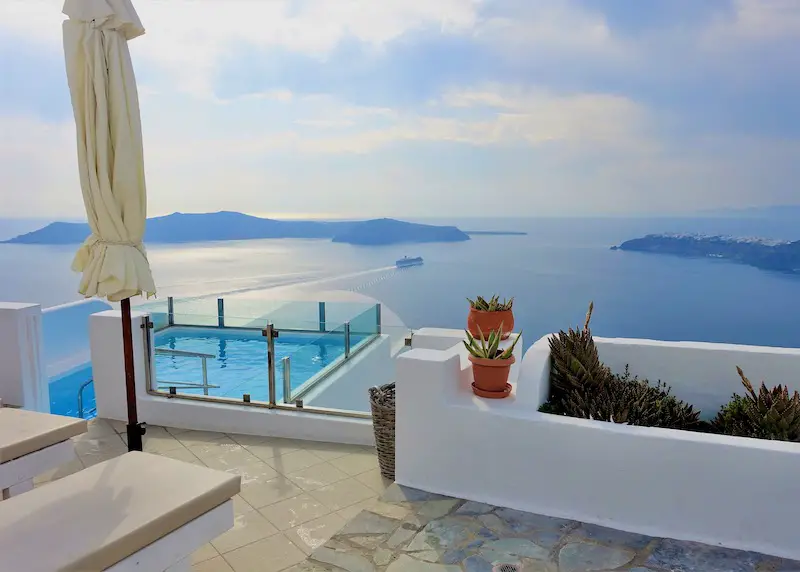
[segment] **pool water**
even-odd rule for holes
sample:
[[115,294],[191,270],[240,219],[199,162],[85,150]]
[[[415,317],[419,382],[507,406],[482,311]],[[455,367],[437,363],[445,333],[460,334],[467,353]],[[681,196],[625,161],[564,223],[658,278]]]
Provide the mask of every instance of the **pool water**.
[[[223,330],[204,328],[176,327],[157,333],[154,347],[208,354],[215,357],[207,359],[207,384],[219,386],[208,390],[208,395],[238,399],[242,399],[243,394],[249,394],[253,401],[268,401],[269,397],[266,338],[258,330]],[[288,356],[290,360],[290,374],[291,386],[294,390],[332,364],[343,359],[345,350],[343,334],[293,332],[281,331],[275,342],[276,364],[275,368],[276,386],[276,398],[279,402],[283,396],[283,372],[282,359]],[[170,382],[202,383],[202,362],[199,358],[156,354],[155,359],[155,372],[159,388],[166,391]],[[192,395],[203,395],[203,388],[177,387],[177,392]],[[351,334],[351,348],[354,349],[369,336]]]
[[[214,357],[207,358],[207,379],[209,384],[220,387],[208,389],[208,395],[240,399],[247,392],[253,401],[269,401],[266,339],[259,330],[225,330],[208,328],[171,327],[154,335],[154,347],[208,354]],[[290,381],[293,390],[344,357],[344,335],[340,333],[291,332],[281,331],[275,342],[276,364],[276,399],[281,402],[283,395],[283,372],[282,359],[288,356],[290,360]],[[92,365],[88,363],[51,378],[49,382],[51,413],[79,417],[78,391],[82,384],[92,377]],[[166,391],[170,382],[202,383],[202,361],[198,358],[156,354],[155,359],[155,377],[160,388]],[[93,383],[83,389],[83,417],[89,419],[96,416],[96,401]],[[203,388],[178,387],[178,394],[203,395]],[[351,350],[372,336],[351,334]]]
[[[92,377],[92,369],[90,364],[85,364],[67,372],[58,375],[49,380],[50,411],[54,414],[76,417],[80,417],[79,413],[78,392],[81,386]],[[96,417],[96,405],[94,385],[90,383],[83,390],[83,418],[90,419]]]

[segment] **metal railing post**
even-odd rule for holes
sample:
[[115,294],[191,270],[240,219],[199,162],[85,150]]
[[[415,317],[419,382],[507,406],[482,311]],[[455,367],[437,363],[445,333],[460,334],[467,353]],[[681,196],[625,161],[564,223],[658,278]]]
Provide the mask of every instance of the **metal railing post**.
[[326,306],[324,301],[319,301],[319,332],[326,332]]
[[152,339],[151,333],[154,326],[149,316],[145,316],[141,327],[143,331],[146,354],[145,381],[146,391],[151,391],[153,384],[152,385],[154,363],[152,357],[153,354]]
[[283,374],[283,403],[291,403],[291,389],[290,358],[291,357],[287,356],[282,358]]
[[379,302],[376,306],[376,333],[381,335],[382,331],[382,307]]
[[275,368],[275,349],[274,340],[277,334],[272,323],[270,323],[262,333],[267,339],[268,369],[268,378],[269,400],[270,406],[276,406],[276,391]]
[[174,325],[174,300],[171,296],[167,298],[167,319],[169,327]]
[[350,325],[349,321],[344,323],[344,334],[345,338],[344,343],[344,352],[345,359],[348,359],[350,355]]
[[209,395],[208,375],[207,364],[207,357],[202,357],[202,371],[203,391],[205,396]]
[[225,327],[224,308],[224,301],[221,297],[217,301],[218,325],[218,327],[223,328]]

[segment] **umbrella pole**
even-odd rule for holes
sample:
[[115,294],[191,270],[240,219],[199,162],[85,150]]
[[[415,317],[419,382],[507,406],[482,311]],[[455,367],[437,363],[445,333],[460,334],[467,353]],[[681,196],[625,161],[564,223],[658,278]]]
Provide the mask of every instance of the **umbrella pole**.
[[134,367],[133,346],[131,319],[131,311],[130,298],[121,300],[122,325],[125,377],[128,416],[127,433],[129,451],[142,451],[142,436],[145,430],[138,422]]

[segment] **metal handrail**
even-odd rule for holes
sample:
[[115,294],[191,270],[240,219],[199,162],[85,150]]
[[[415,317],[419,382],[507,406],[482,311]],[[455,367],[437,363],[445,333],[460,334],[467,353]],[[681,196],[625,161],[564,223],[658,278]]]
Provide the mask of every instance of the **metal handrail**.
[[168,355],[178,357],[192,357],[201,359],[202,373],[202,383],[198,384],[189,382],[167,382],[167,384],[159,384],[159,388],[170,387],[192,388],[203,389],[203,392],[207,397],[209,388],[219,388],[219,386],[208,384],[208,378],[207,359],[214,359],[218,356],[211,354],[172,349],[166,348],[155,348],[155,355]]
[[204,353],[170,349],[168,348],[155,348],[155,353],[162,355],[173,355],[181,357],[187,357],[210,358],[216,358],[217,356],[213,354]]
[[83,391],[88,385],[93,383],[93,378],[91,378],[85,382],[79,387],[78,394],[77,399],[78,397],[78,412],[79,418],[83,418],[84,409],[83,406]]

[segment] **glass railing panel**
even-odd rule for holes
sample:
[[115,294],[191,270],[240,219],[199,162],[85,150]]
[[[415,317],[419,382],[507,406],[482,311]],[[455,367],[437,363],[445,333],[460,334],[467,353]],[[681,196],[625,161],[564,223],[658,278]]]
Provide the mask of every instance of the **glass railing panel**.
[[151,383],[152,389],[164,393],[172,391],[179,395],[218,397],[242,401],[245,394],[253,401],[269,401],[268,380],[267,341],[262,332],[268,325],[265,321],[251,321],[251,329],[224,328],[205,326],[214,316],[190,314],[179,314],[183,321],[192,325],[177,325],[153,334],[153,364],[154,378]]

